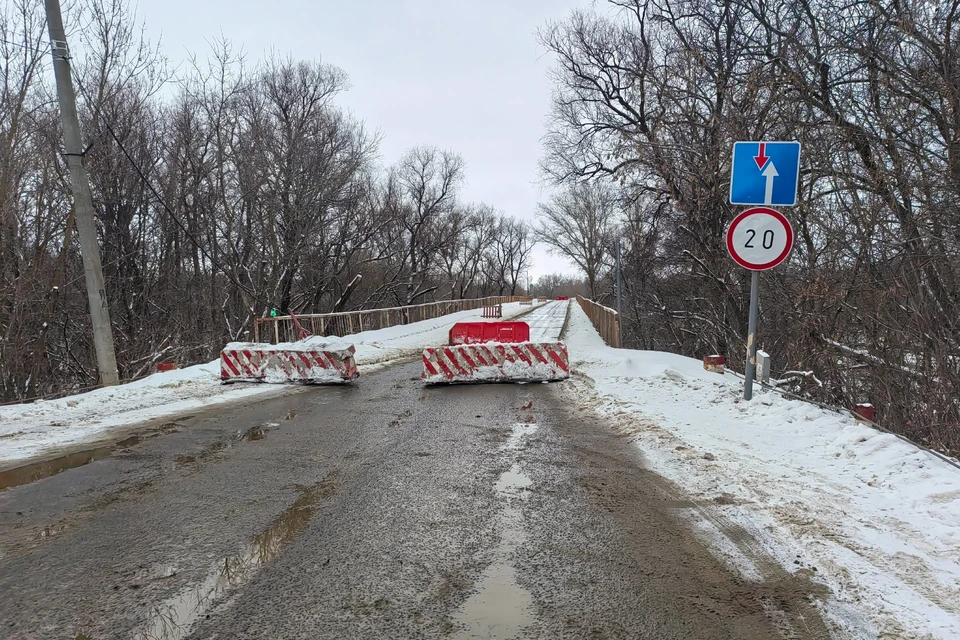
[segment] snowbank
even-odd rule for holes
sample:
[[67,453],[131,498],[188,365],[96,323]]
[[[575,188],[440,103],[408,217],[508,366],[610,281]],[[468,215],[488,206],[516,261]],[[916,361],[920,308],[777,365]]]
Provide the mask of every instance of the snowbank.
[[680,486],[704,507],[685,515],[693,522],[708,523],[701,532],[718,556],[731,562],[749,579],[756,579],[738,539],[714,524],[728,522],[751,533],[786,571],[812,571],[834,591],[826,613],[842,637],[955,638],[960,636],[960,470],[896,438],[858,423],[854,419],[759,389],[751,402],[742,401],[742,381],[703,370],[701,361],[665,353],[610,349],[605,345],[577,304],[573,304],[566,338],[573,370],[581,375],[574,387],[581,401],[597,405],[619,431],[632,436],[651,468]]
[[84,442],[114,428],[167,416],[175,416],[217,403],[234,401],[248,396],[271,391],[271,387],[226,387],[220,385],[220,366],[218,361],[158,374],[121,386],[102,389],[54,400],[0,407],[0,465],[46,453],[56,448]]
[[[281,393],[289,387],[263,384],[221,385],[219,359],[209,363],[152,375],[139,381],[55,400],[0,407],[0,466],[9,467],[24,459],[51,454],[58,449],[104,438],[111,430],[153,419],[177,416],[211,406],[259,396]],[[450,326],[458,320],[478,320],[481,312],[478,308],[433,319],[344,337],[313,337],[295,345],[313,347],[320,345],[356,345],[355,359],[362,372],[368,372],[399,358],[419,355],[425,347],[445,344]],[[503,306],[504,317],[508,318],[529,311],[531,307],[511,302]]]

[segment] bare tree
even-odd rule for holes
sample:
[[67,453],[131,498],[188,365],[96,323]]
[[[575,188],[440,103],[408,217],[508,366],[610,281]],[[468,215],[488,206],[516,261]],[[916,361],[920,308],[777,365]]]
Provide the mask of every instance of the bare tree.
[[401,160],[396,170],[399,182],[403,191],[402,223],[405,234],[404,260],[408,281],[404,304],[411,304],[430,290],[426,283],[428,270],[432,265],[435,253],[443,241],[439,226],[440,218],[454,209],[459,188],[464,180],[464,160],[458,155],[449,151],[441,151],[432,147],[417,147],[408,152]]
[[539,297],[551,298],[564,295],[568,296],[585,295],[589,293],[584,279],[556,273],[543,275],[539,277],[533,286],[533,294]]
[[491,279],[498,288],[496,292],[500,295],[516,295],[522,276],[528,265],[530,255],[533,245],[530,232],[526,224],[504,216],[501,220],[494,236],[494,241],[488,252],[488,257]]
[[610,12],[584,11],[544,29],[540,39],[555,56],[555,99],[543,162],[545,174],[560,185],[594,179],[617,184],[623,197],[620,219],[626,247],[626,337],[629,344],[699,355],[707,351],[738,352],[742,346],[746,311],[746,273],[732,265],[722,244],[723,230],[735,212],[727,203],[730,149],[734,140],[797,139],[805,145],[800,204],[789,212],[798,238],[791,261],[765,277],[761,342],[781,358],[785,369],[816,369],[823,386],[796,385],[797,390],[844,405],[867,398],[883,405],[890,426],[945,448],[960,446],[960,421],[957,324],[960,283],[958,148],[960,4],[954,3],[843,3],[832,0],[786,4],[740,1],[713,3],[702,0],[609,0]]
[[[174,75],[157,45],[147,39],[129,0],[82,0],[69,7],[71,24],[82,24],[76,62],[78,100],[107,282],[122,377],[147,374],[160,359],[176,358],[185,363],[208,361],[226,340],[248,338],[255,318],[275,307],[304,313],[363,308],[514,290],[530,249],[526,230],[486,205],[460,205],[457,200],[466,170],[459,155],[426,146],[414,148],[392,168],[377,163],[379,138],[337,104],[348,83],[345,72],[330,65],[275,56],[252,64],[226,40],[214,40],[207,59],[194,58]],[[70,190],[59,147],[59,120],[51,98],[44,58],[48,53],[42,4],[13,0],[0,8],[0,319],[0,402],[95,385],[96,371],[85,311],[82,263],[72,229]],[[488,268],[494,255],[500,260],[495,271]]]
[[610,263],[612,241],[615,234],[618,213],[616,197],[610,188],[599,183],[573,184],[553,197],[550,201],[539,206],[539,226],[536,230],[536,238],[547,245],[551,251],[568,258],[581,270],[586,278],[589,293],[592,298],[598,298],[601,278]]
[[34,227],[26,215],[24,207],[42,203],[50,196],[56,180],[50,161],[43,157],[42,135],[47,108],[35,89],[36,80],[42,73],[42,57],[46,52],[43,36],[45,24],[41,8],[31,2],[17,0],[0,7],[0,70],[2,82],[0,97],[0,363],[0,398],[24,391],[21,384],[31,370],[26,351],[19,348],[33,339],[37,328],[30,326],[29,310],[30,300],[43,299],[44,281],[48,266],[46,249],[55,240],[57,229],[46,220]]

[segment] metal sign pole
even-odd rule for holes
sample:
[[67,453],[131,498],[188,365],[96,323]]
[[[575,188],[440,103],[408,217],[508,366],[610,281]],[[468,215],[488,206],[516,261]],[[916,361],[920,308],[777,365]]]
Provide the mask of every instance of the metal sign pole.
[[622,268],[621,257],[621,240],[618,235],[616,246],[616,299],[618,319],[618,347],[622,348],[622,296],[621,292],[622,288],[622,279],[621,272]]
[[795,206],[798,192],[801,144],[796,141],[736,141],[734,145],[732,161],[729,202],[734,205],[745,205],[753,207],[736,216],[727,229],[727,249],[736,263],[752,272],[744,388],[744,400],[752,400],[757,361],[757,335],[759,292],[759,272],[777,266],[787,259],[793,244],[793,230],[788,220],[771,206]]
[[752,271],[751,284],[751,294],[748,325],[747,356],[745,369],[744,392],[744,400],[751,400],[753,391],[753,381],[755,377],[756,364],[758,311],[759,283],[759,271]]

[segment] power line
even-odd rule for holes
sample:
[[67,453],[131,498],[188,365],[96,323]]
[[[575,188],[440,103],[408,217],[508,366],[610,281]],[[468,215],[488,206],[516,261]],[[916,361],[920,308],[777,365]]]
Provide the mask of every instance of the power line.
[[0,43],[7,44],[18,47],[24,49],[34,51],[41,53],[43,52],[43,44],[38,42],[36,45],[29,45],[1,38],[0,39]]
[[[220,270],[234,286],[250,295],[257,302],[269,307],[257,294],[242,284],[216,260],[209,253],[168,205],[146,177],[138,163],[134,160],[116,134],[101,110],[100,119],[114,141],[118,146],[143,183],[161,206],[192,243],[216,269]],[[74,70],[74,75],[79,89],[89,106],[93,104],[78,74]]]

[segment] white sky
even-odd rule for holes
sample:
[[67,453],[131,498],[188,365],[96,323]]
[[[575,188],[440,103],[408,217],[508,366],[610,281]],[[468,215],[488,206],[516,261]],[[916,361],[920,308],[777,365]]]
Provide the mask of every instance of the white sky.
[[[533,220],[537,202],[545,198],[537,170],[551,90],[547,72],[553,62],[536,40],[536,30],[546,22],[565,18],[573,8],[589,5],[591,0],[282,0],[265,3],[243,0],[140,0],[138,12],[152,41],[161,38],[163,52],[176,66],[192,51],[202,56],[209,50],[208,40],[222,36],[244,51],[250,64],[272,51],[300,59],[319,59],[343,68],[350,76],[352,88],[338,102],[383,135],[381,151],[385,163],[392,163],[412,146],[426,144],[456,151],[466,159],[468,183],[463,194],[464,201],[485,202],[520,219]],[[576,273],[571,264],[537,246],[530,271],[533,279],[550,272]]]

